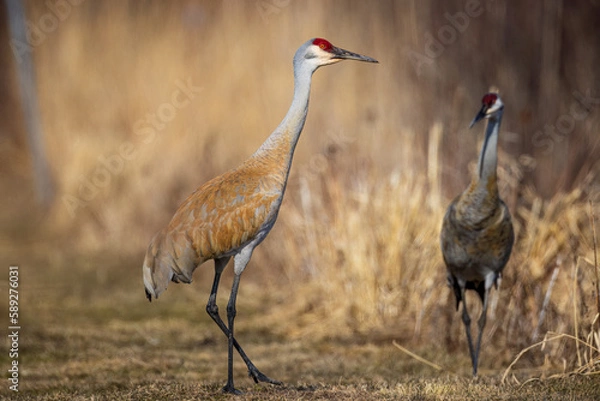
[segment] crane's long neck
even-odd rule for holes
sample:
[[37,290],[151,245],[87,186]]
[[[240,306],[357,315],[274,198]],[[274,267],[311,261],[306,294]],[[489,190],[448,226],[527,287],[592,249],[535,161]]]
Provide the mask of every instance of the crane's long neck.
[[304,125],[307,115],[313,69],[299,62],[294,69],[294,94],[292,103],[286,115],[280,124],[255,153],[251,158],[258,159],[267,159],[274,164],[273,168],[279,170],[285,174],[285,180],[290,168],[294,151]]
[[497,165],[497,152],[499,127],[502,119],[502,111],[499,111],[497,114],[489,118],[485,133],[485,136],[479,159],[478,168],[478,177],[479,185],[495,187],[497,179],[496,175]]
[[476,226],[487,219],[497,211],[500,200],[498,189],[497,176],[497,154],[498,134],[501,117],[501,110],[500,113],[489,118],[485,132],[485,136],[479,158],[477,174],[474,176],[470,186],[461,195],[456,205],[456,208],[461,217],[462,221]]

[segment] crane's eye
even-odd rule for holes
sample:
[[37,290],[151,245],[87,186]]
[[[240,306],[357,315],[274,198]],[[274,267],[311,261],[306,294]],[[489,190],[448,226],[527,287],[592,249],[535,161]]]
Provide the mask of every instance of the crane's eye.
[[320,38],[316,38],[313,42],[313,44],[317,46],[321,49],[329,52],[333,47],[333,45],[328,41],[324,39]]

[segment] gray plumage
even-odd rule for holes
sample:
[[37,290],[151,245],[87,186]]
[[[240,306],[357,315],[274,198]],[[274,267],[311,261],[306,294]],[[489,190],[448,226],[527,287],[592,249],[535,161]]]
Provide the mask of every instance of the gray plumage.
[[[479,160],[478,172],[467,189],[451,202],[444,217],[441,234],[441,247],[448,274],[448,282],[455,294],[457,311],[461,301],[463,304],[462,319],[465,326],[470,354],[473,367],[473,375],[477,377],[478,363],[482,333],[485,326],[488,303],[488,295],[492,286],[496,286],[509,259],[514,241],[514,234],[509,209],[499,196],[496,170],[498,133],[503,111],[503,103],[495,92],[484,95],[482,108],[473,121],[471,125],[484,118],[488,119],[484,140]],[[466,290],[476,290],[483,304],[483,309],[478,322],[479,332],[475,348],[471,337],[470,320],[464,295]]]

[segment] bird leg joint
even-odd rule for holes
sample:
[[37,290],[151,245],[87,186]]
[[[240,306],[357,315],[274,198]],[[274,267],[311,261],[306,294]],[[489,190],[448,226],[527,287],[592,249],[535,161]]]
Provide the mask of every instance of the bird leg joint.
[[211,316],[218,316],[219,312],[219,309],[216,303],[211,303],[209,302],[206,307],[206,312]]
[[235,305],[228,304],[227,307],[227,315],[228,319],[232,319],[235,318],[236,314],[236,310]]
[[212,317],[218,316],[219,312],[219,309],[217,304],[216,303],[216,294],[211,294],[209,298],[208,302],[206,306],[206,312]]

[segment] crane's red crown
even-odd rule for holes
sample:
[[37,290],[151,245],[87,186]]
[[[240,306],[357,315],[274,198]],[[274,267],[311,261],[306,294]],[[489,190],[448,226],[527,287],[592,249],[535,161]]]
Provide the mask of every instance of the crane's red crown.
[[317,38],[313,40],[313,45],[315,45],[321,48],[322,50],[330,52],[333,47],[333,46],[330,42],[325,39],[321,38]]
[[482,103],[488,108],[494,105],[498,97],[496,94],[492,93],[489,93],[483,96]]

